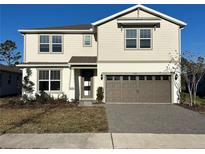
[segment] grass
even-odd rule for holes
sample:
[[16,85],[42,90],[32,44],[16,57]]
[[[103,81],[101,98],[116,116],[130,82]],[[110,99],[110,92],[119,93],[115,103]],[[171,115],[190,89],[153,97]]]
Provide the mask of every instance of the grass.
[[[197,96],[196,101],[197,104],[201,106],[204,106],[205,104],[205,98],[201,98]],[[185,93],[186,97],[185,103],[186,102],[187,104],[190,100],[190,97],[188,93]]]
[[[50,107],[45,105],[40,107],[18,108],[10,108],[0,107],[0,133],[75,133],[96,132],[107,132],[108,128],[105,109],[104,107],[78,107],[60,106]],[[1,100],[0,98],[0,102],[6,103],[7,99]]]

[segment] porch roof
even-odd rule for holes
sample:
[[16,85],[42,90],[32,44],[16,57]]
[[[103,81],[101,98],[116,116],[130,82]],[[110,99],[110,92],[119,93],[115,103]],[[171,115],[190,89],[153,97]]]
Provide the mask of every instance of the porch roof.
[[69,62],[70,64],[74,64],[74,65],[78,64],[83,65],[91,65],[95,64],[96,66],[97,61],[97,57],[95,56],[72,56]]

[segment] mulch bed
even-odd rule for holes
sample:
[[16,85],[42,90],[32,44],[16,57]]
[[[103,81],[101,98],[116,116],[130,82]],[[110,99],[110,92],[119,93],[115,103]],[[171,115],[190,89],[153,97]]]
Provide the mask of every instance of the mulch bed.
[[200,112],[205,112],[205,106],[189,106],[189,104],[176,104],[187,109],[189,109],[193,111]]

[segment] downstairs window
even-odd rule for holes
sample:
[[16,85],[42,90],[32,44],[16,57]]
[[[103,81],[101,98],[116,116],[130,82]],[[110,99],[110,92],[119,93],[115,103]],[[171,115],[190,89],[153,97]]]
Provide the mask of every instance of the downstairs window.
[[59,70],[39,70],[39,77],[38,79],[39,91],[60,91],[61,87],[61,71]]

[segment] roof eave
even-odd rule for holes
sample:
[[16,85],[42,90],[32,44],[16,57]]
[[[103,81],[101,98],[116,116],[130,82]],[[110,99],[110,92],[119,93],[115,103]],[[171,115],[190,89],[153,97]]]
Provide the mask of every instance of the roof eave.
[[94,32],[92,28],[91,29],[81,30],[58,30],[52,29],[54,30],[42,29],[38,29],[40,30],[34,29],[21,29],[17,31],[23,34],[32,33],[93,33]]
[[121,15],[131,11],[139,8],[140,9],[144,10],[148,12],[150,12],[172,22],[180,26],[181,28],[187,25],[185,22],[179,20],[164,14],[154,10],[145,6],[139,4],[134,6],[133,6],[127,9],[112,15],[105,18],[97,21],[91,24],[94,26],[97,26],[109,20],[111,20]]

